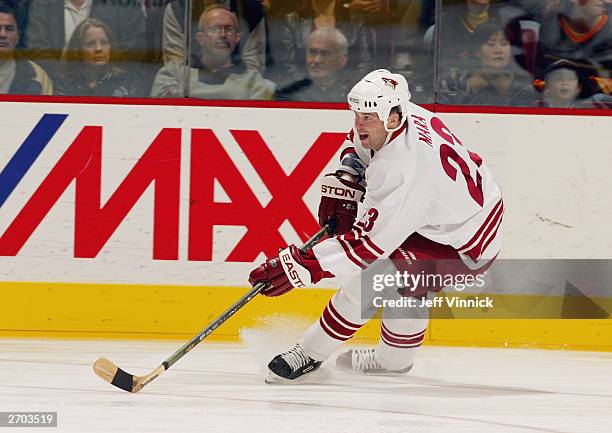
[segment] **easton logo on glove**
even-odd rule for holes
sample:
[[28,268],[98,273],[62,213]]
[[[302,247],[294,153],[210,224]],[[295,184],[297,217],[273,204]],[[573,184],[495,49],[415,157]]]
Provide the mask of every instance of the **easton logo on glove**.
[[329,234],[342,234],[351,229],[355,221],[357,213],[357,205],[362,199],[365,192],[365,188],[356,182],[341,178],[339,174],[329,174],[324,176],[321,183],[321,198],[318,213],[320,227],[329,224]]
[[359,200],[358,195],[360,196],[362,195],[359,191],[352,189],[341,188],[328,185],[321,185],[321,193],[333,197],[348,198],[352,200]]
[[339,178],[334,175],[326,175],[323,179],[321,185],[321,196],[349,200],[360,202],[366,189],[354,182]]
[[282,266],[288,278],[290,284],[294,287],[306,287],[304,281],[310,281],[311,279],[307,269],[300,265],[293,257],[289,248],[286,248],[279,253],[279,258]]

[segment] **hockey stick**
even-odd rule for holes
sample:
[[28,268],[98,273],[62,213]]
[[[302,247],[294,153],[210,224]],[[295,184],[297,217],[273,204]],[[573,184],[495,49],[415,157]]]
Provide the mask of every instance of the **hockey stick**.
[[[143,376],[137,376],[127,373],[112,362],[105,358],[100,358],[93,364],[94,373],[107,382],[117,387],[129,392],[135,393],[139,391],[146,385],[158,377],[203,340],[222,324],[248,303],[265,288],[266,284],[262,282],[257,284],[248,292],[227,309],[210,324],[191,339],[169,357],[159,366],[152,372]],[[328,229],[329,225],[325,225],[300,248],[304,251],[307,251],[317,242],[321,239]]]

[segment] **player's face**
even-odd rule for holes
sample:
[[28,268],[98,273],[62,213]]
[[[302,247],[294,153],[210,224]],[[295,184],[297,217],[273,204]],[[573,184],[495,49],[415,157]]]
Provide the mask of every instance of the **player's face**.
[[90,27],[85,34],[82,51],[83,51],[83,60],[86,64],[98,66],[106,65],[110,62],[111,48],[110,42],[105,30],[99,27]]
[[545,87],[545,94],[551,99],[560,102],[570,102],[574,101],[580,92],[580,88],[576,72],[570,69],[558,69],[548,74]]
[[383,121],[381,121],[376,113],[355,113],[355,129],[357,130],[362,146],[366,149],[379,150],[383,145],[387,135],[387,131],[385,129]]
[[15,20],[13,16],[9,14],[0,13],[0,56],[5,55],[12,55],[12,54],[19,39],[19,34]]
[[501,31],[492,35],[486,43],[479,48],[478,57],[480,57],[481,65],[484,70],[499,70],[507,67],[510,61],[511,53],[511,45]]

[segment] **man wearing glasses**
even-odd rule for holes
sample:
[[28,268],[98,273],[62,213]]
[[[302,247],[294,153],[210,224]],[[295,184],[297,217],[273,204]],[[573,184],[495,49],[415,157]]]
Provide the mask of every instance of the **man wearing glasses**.
[[201,56],[192,62],[189,73],[189,81],[188,88],[185,82],[186,75],[185,66],[182,61],[171,61],[159,71],[156,77],[151,96],[158,97],[181,97],[188,96],[209,99],[270,99],[274,92],[274,86],[271,82],[264,80],[258,71],[252,68],[248,68],[242,60],[234,55],[234,51],[240,40],[240,35],[237,30],[237,18],[235,14],[221,5],[213,5],[205,10],[199,19],[199,30],[196,34],[196,40],[201,48]]

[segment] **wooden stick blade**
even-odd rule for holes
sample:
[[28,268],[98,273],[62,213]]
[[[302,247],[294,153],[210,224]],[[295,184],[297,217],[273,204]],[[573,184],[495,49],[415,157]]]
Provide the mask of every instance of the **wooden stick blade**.
[[119,388],[129,392],[136,392],[142,388],[142,385],[135,390],[134,383],[135,377],[116,366],[114,363],[105,358],[100,358],[94,362],[93,367],[95,374],[107,382]]
[[136,392],[140,391],[143,387],[158,377],[167,369],[163,364],[156,368],[153,372],[147,375],[143,376],[133,376],[133,383],[132,392]]

